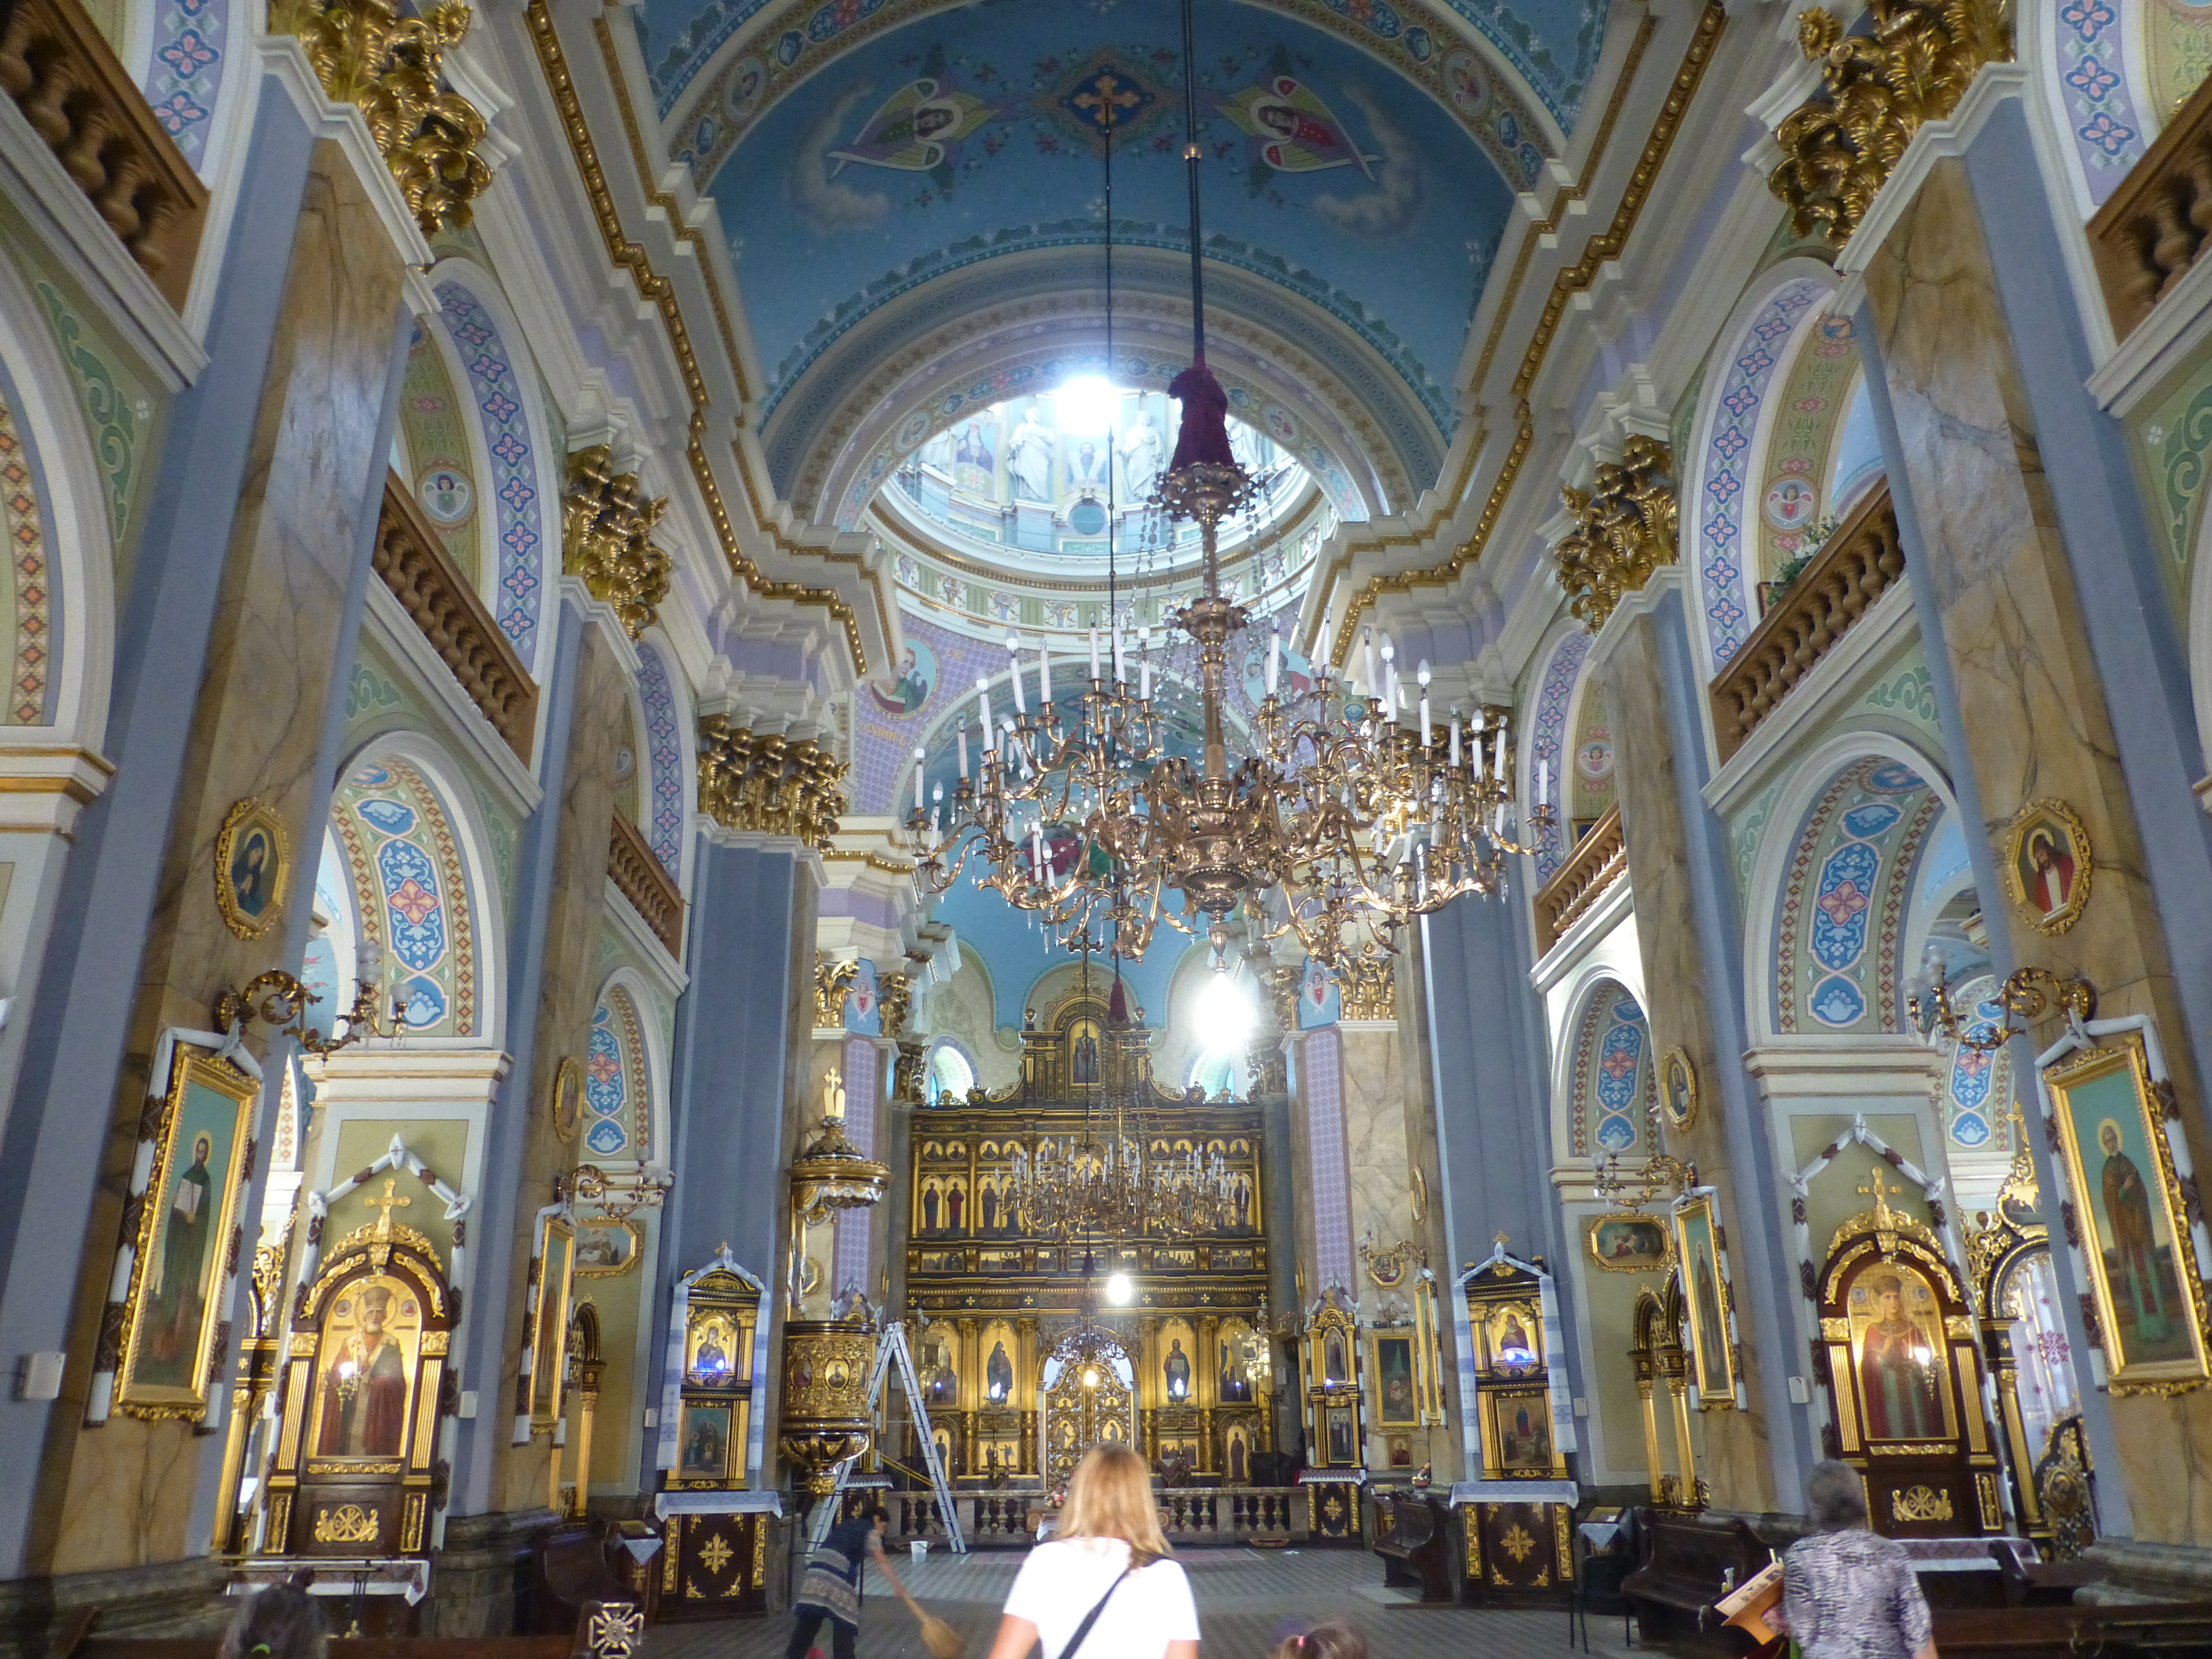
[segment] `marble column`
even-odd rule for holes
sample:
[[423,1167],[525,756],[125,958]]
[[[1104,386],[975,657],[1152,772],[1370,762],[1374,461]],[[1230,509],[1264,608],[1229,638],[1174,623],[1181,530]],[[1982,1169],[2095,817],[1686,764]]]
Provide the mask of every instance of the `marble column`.
[[[732,833],[710,825],[702,834],[693,867],[690,983],[678,1005],[672,1089],[672,1164],[676,1178],[664,1212],[659,1281],[652,1295],[653,1372],[645,1398],[659,1400],[671,1291],[678,1277],[698,1267],[726,1243],[737,1260],[769,1285],[761,1316],[769,1324],[768,1352],[781,1354],[790,1217],[787,1172],[801,1131],[812,1006],[818,856],[787,838]],[[778,1484],[774,1443],[763,1438],[777,1410],[778,1366],[772,1362],[755,1398],[752,1420],[763,1463],[755,1485]],[[653,1436],[648,1436],[642,1486],[654,1486]]]
[[[1985,234],[1965,162],[1936,162],[1866,269],[1865,317],[1881,362],[1895,442],[1893,491],[1901,476],[1911,497],[1907,557],[1927,634],[1942,643],[1955,699],[1959,747],[1952,765],[1979,824],[1968,838],[1999,969],[2033,964],[2094,983],[2103,1017],[2147,1014],[2155,1020],[2195,1156],[2212,1154],[2199,1078],[2198,1026],[2169,952],[2169,924],[2185,929],[2202,893],[2167,911],[2165,884],[2154,878],[2110,698],[2128,686],[2126,675],[2109,672],[2083,605],[2085,589],[2126,584],[2124,556],[2108,575],[2107,549],[2124,531],[2115,518],[2063,521],[2020,361],[2063,346],[2009,328],[1997,249]],[[2202,1389],[2175,1397],[2087,1398],[2105,1529],[2160,1543],[2193,1543],[2212,1528],[2212,1397]],[[2045,934],[2008,898],[1992,854],[2023,805],[2045,796],[2064,799],[2084,821],[2094,853],[2094,884],[2081,917],[2064,933]],[[2039,1135],[2033,1136],[2047,1206],[2065,1193]],[[2060,427],[2069,471],[2098,458],[2077,453]],[[2203,850],[2182,838],[2172,856],[2202,863]],[[2040,1048],[2057,1030],[2045,1020],[2033,1040]],[[2023,210],[2018,202],[1989,213],[1990,221]],[[2086,1335],[2069,1310],[2069,1337],[2079,1345]]]
[[[118,784],[82,820],[7,1136],[0,1340],[9,1353],[60,1348],[70,1358],[60,1401],[10,1405],[0,1456],[21,1497],[0,1522],[0,1572],[60,1574],[177,1559],[204,1548],[216,1464],[185,1424],[145,1422],[118,1413],[97,1427],[82,1425],[139,1119],[150,1086],[151,1051],[164,1026],[207,1029],[216,997],[264,969],[297,966],[331,780],[329,706],[349,647],[389,441],[404,267],[369,194],[336,143],[313,143],[279,98],[264,101],[267,170],[249,190],[228,272],[240,286],[218,305],[213,365],[175,411],[173,450],[216,470],[210,502],[166,455],[120,623],[112,744]],[[229,933],[214,901],[213,843],[234,801],[266,800],[289,829],[295,866],[282,925],[251,941]]]
[[[528,1058],[518,1054],[505,1095],[525,1128],[513,1160],[487,1166],[516,1196],[506,1224],[507,1259],[502,1276],[480,1263],[477,1282],[480,1298],[502,1301],[507,1316],[470,1355],[470,1373],[487,1430],[509,1422],[528,1325],[523,1311],[538,1208],[556,1201],[555,1184],[588,1153],[556,1136],[549,1109],[556,1073],[564,1060],[586,1061],[600,975],[595,963],[605,916],[608,862],[616,795],[615,757],[628,729],[628,684],[637,669],[635,652],[609,607],[592,600],[576,578],[562,580],[564,629],[570,611],[580,616],[564,764],[556,787],[550,778],[537,815],[550,836],[550,881],[537,920],[543,933],[535,984],[534,1041]],[[495,1513],[535,1512],[545,1504],[550,1437],[535,1435],[526,1444],[501,1444],[486,1508]]]
[[[1527,907],[1516,893],[1504,901],[1470,894],[1421,921],[1419,960],[1424,981],[1419,990],[1440,1181],[1433,1190],[1432,1226],[1441,1224],[1444,1254],[1437,1267],[1447,1423],[1463,1426],[1473,1358],[1458,1351],[1454,1307],[1458,1272],[1490,1254],[1496,1236],[1503,1232],[1513,1254],[1564,1265],[1572,1247],[1549,1180],[1550,1158],[1544,1102],[1548,1089],[1542,1009],[1528,977],[1531,957]],[[1576,1331],[1573,1279],[1563,1270],[1553,1277],[1563,1328]],[[1582,1380],[1592,1358],[1570,1352],[1566,1357],[1575,1395],[1587,1392]],[[1447,1453],[1463,1457],[1463,1442]]]
[[[1747,1408],[1705,1411],[1704,1474],[1716,1508],[1753,1514],[1797,1508],[1804,1473],[1817,1456],[1807,1411],[1790,1405],[1787,1380],[1796,1369],[1798,1284],[1774,1206],[1761,1200],[1778,1182],[1761,1098],[1741,1061],[1747,1041],[1741,933],[1728,871],[1724,828],[1704,804],[1707,749],[1698,711],[1705,693],[1686,624],[1680,567],[1670,567],[1623,603],[1601,634],[1590,658],[1613,721],[1620,807],[1643,966],[1647,1018],[1656,1053],[1683,1046],[1705,1086],[1707,1104],[1686,1133],[1670,1133],[1668,1152],[1696,1164],[1700,1182],[1717,1188],[1737,1313]],[[1626,1363],[1622,1352],[1589,1357],[1593,1364]]]

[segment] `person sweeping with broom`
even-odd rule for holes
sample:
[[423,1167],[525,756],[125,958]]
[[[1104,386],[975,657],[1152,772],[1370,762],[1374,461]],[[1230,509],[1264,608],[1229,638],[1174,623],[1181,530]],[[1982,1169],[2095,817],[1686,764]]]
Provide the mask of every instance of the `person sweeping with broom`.
[[882,1544],[882,1529],[889,1516],[881,1506],[871,1502],[833,1526],[823,1542],[813,1549],[794,1604],[795,1623],[785,1659],[805,1659],[824,1620],[831,1627],[833,1659],[854,1659],[866,1559],[871,1556],[894,1590],[920,1620],[925,1642],[936,1659],[957,1659],[962,1645],[957,1634],[916,1604],[890,1566]]

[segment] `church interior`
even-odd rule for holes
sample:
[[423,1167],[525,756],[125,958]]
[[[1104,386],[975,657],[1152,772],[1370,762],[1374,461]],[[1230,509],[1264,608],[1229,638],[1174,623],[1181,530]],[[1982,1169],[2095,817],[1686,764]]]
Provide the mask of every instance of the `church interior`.
[[[1838,1462],[1931,1604],[1937,1648],[1991,1656],[2212,1652],[2212,1239],[2193,1165],[2212,1126],[2212,7],[2161,0],[11,0],[0,27],[0,1656],[200,1655],[257,1589],[304,1585],[351,1656],[775,1653],[825,1529],[879,1504],[891,1557],[980,1658],[1006,1586],[1093,1446],[1133,1448],[1224,1659],[1335,1603],[1380,1654],[1526,1652],[1585,1618],[1600,1651],[1774,1652],[1751,1586],[1815,1524],[1807,1480]],[[920,1654],[922,1627],[872,1577],[864,1650]]]

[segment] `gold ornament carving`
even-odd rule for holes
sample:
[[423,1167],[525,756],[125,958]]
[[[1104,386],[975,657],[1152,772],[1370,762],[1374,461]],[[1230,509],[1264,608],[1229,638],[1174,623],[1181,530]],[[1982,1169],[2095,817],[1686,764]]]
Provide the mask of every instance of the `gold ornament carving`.
[[816,1006],[815,1025],[821,1030],[842,1026],[844,1000],[858,972],[858,961],[835,962],[817,959],[815,968],[814,982]]
[[896,1041],[903,1035],[912,1004],[913,988],[910,976],[900,971],[883,975],[878,982],[878,1005],[882,1036]]
[[1671,476],[1671,457],[1666,444],[1641,434],[1629,437],[1621,460],[1600,465],[1589,491],[1567,485],[1560,496],[1576,526],[1555,550],[1559,584],[1570,598],[1571,612],[1592,632],[1597,632],[1625,595],[1641,589],[1661,566],[1675,562],[1678,551],[1678,505]]
[[1797,39],[1806,58],[1821,65],[1822,90],[1784,120],[1776,135],[1786,158],[1770,173],[1770,187],[1791,210],[1794,229],[1802,237],[1820,233],[1838,247],[1850,238],[1922,124],[1950,116],[1983,63],[2011,59],[2011,33],[1997,0],[1875,0],[1869,35],[1847,35],[1833,14],[1815,7],[1799,14]]
[[1954,1518],[1954,1509],[1949,1493],[1924,1485],[1893,1492],[1891,1508],[1893,1520],[1903,1522],[1946,1522]]
[[583,579],[593,597],[612,605],[629,638],[636,641],[657,619],[657,607],[669,592],[672,557],[649,538],[666,509],[666,498],[647,498],[635,473],[614,473],[611,447],[597,444],[570,455],[563,506],[563,573]]
[[374,1543],[380,1535],[380,1516],[377,1510],[354,1504],[343,1504],[333,1509],[319,1509],[313,1534],[317,1543],[348,1545]]
[[297,36],[329,97],[358,106],[423,234],[471,223],[473,201],[490,183],[490,167],[475,152],[487,134],[485,118],[465,98],[440,84],[443,56],[467,35],[471,9],[457,0],[441,0],[418,16],[403,16],[390,0],[276,0],[270,11],[270,31]]
[[1341,992],[1340,1013],[1342,1019],[1358,1021],[1394,1021],[1396,1018],[1395,957],[1384,955],[1370,939],[1358,956],[1348,957],[1336,971]]
[[848,801],[841,787],[847,767],[819,743],[733,726],[724,715],[702,716],[699,728],[699,791],[701,809],[726,830],[795,837],[815,848],[826,850]]

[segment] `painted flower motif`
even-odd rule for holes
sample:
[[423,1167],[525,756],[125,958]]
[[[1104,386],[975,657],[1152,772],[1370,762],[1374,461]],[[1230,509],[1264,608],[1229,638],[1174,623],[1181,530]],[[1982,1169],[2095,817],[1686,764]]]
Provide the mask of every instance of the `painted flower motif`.
[[2117,155],[2136,140],[2138,135],[2134,129],[2117,121],[2106,112],[2099,111],[2078,131],[2078,135],[2084,142],[2096,145],[2108,155]]
[[498,493],[501,500],[509,507],[518,512],[534,500],[534,491],[522,477],[518,475],[509,477]]
[[2093,55],[2085,57],[2064,76],[2066,84],[2082,93],[2090,101],[2100,100],[2106,97],[2118,83],[2119,76]]
[[1723,401],[1723,406],[1732,416],[1741,420],[1757,406],[1759,393],[1750,386],[1740,386],[1729,393]]
[[405,917],[410,925],[419,927],[427,918],[438,908],[439,899],[425,889],[411,876],[389,895],[389,901],[392,909]]
[[1633,1053],[1626,1048],[1613,1048],[1607,1053],[1600,1064],[1609,1077],[1618,1079],[1634,1072],[1638,1060]]
[[510,466],[520,465],[528,454],[527,447],[518,434],[508,432],[502,434],[491,447],[491,452],[495,459]]
[[611,1082],[619,1076],[620,1069],[619,1061],[614,1054],[599,1048],[596,1044],[586,1067],[592,1080],[603,1085]]
[[1748,447],[1749,438],[1738,427],[1731,426],[1723,430],[1713,441],[1712,449],[1724,459],[1732,460]]
[[2083,41],[2094,41],[2101,29],[2115,21],[2116,15],[2105,0],[2068,0],[2059,11],[2060,20],[2072,28]]
[[503,423],[513,418],[520,410],[520,405],[503,392],[495,390],[485,398],[481,406],[485,416],[495,423]]
[[217,60],[219,54],[197,31],[188,29],[161,49],[157,55],[178,78],[186,80]]
[[[473,320],[453,331],[457,339],[471,347],[482,347],[491,337],[491,330],[480,320]],[[495,360],[485,358],[471,366],[473,371],[480,373],[490,372],[481,365],[489,364],[493,370],[497,367]]]
[[1842,927],[1869,906],[1870,899],[1854,882],[1847,880],[1818,899],[1817,905],[1837,927]]
[[180,134],[186,128],[207,118],[209,112],[180,90],[153,106],[153,112],[173,137]]
[[1734,366],[1736,371],[1749,378],[1762,374],[1773,367],[1774,359],[1763,345],[1755,348],[1736,361]]

